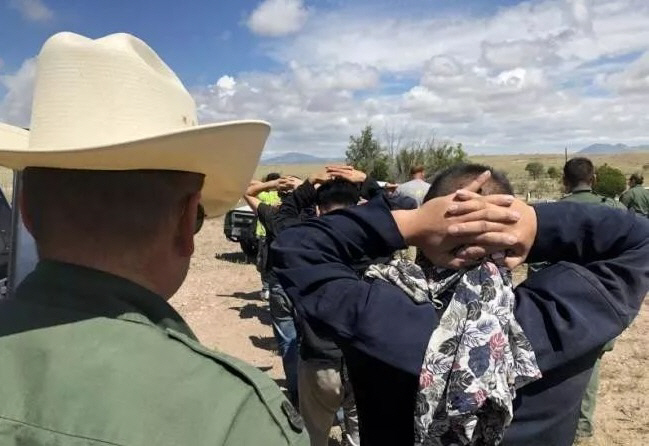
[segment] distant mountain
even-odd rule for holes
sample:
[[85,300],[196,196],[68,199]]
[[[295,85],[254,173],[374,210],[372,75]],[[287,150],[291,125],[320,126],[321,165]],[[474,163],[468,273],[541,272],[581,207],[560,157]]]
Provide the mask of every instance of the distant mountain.
[[263,158],[260,164],[267,165],[271,165],[290,164],[294,165],[305,164],[323,164],[329,162],[340,162],[344,160],[340,159],[336,159],[319,157],[303,153],[295,152],[289,152],[269,158]]
[[583,154],[610,154],[625,153],[643,151],[649,151],[649,146],[646,145],[642,146],[630,146],[623,144],[603,144],[599,143],[597,144],[593,144],[580,150],[578,153]]

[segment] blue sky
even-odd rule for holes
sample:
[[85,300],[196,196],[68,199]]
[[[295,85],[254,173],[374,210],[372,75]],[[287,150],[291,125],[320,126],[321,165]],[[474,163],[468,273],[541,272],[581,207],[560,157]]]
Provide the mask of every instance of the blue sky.
[[462,142],[474,153],[544,152],[561,150],[566,144],[576,149],[593,142],[620,142],[640,144],[649,142],[649,116],[646,105],[649,94],[649,2],[643,0],[410,0],[348,1],[340,0],[144,1],[74,0],[7,0],[0,5],[0,120],[27,126],[35,56],[48,36],[63,29],[95,38],[115,32],[130,32],[147,41],[176,72],[195,97],[202,122],[261,117],[274,125],[267,152],[303,151],[319,155],[341,155],[350,134],[358,132],[365,124],[372,124],[380,135],[399,133],[404,140],[432,137]]

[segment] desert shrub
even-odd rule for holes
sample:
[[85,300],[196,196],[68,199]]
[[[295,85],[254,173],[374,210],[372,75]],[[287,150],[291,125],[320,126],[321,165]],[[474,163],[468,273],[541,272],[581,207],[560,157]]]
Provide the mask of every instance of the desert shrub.
[[616,168],[615,168],[605,164],[597,168],[597,176],[594,191],[598,194],[613,198],[621,194],[626,188],[626,178],[622,171]]

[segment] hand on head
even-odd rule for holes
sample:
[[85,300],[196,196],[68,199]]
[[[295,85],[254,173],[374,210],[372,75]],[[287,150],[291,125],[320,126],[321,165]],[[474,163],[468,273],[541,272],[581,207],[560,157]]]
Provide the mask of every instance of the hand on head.
[[395,219],[404,238],[408,244],[419,247],[435,265],[454,268],[462,268],[477,262],[486,256],[498,252],[506,252],[505,265],[512,268],[523,262],[530,250],[535,238],[537,225],[535,212],[531,207],[509,195],[497,195],[483,196],[476,193],[490,178],[490,172],[485,172],[464,189],[455,193],[430,200],[414,211],[394,211]]
[[361,171],[357,170],[350,166],[340,165],[336,165],[332,166],[328,166],[325,171],[333,178],[342,178],[354,183],[363,183],[367,178],[367,174]]
[[323,171],[311,174],[308,178],[308,180],[311,184],[316,185],[321,184],[332,179],[333,177],[326,171]]
[[301,185],[304,181],[296,177],[292,176],[288,176],[286,177],[282,177],[278,182],[278,190],[286,192],[292,191]]

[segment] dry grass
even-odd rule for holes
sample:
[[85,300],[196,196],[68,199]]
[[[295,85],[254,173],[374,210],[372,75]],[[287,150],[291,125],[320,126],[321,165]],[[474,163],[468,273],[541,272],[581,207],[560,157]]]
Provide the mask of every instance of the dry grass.
[[[529,154],[520,154],[518,155],[489,155],[471,156],[470,161],[488,165],[498,170],[504,171],[512,183],[517,195],[524,196],[530,191],[533,198],[543,198],[558,199],[562,194],[562,187],[560,181],[545,178],[535,181],[531,180],[528,174],[524,169],[528,163],[536,161],[540,162],[547,168],[553,166],[561,170],[565,162],[564,155],[559,154],[541,155]],[[649,152],[639,152],[616,155],[597,155],[589,157],[596,166],[608,164],[621,170],[628,176],[649,162]],[[311,165],[261,165],[256,169],[255,178],[259,179],[271,172],[277,172],[283,175],[293,175],[303,178],[324,168],[325,164],[313,164]],[[575,157],[574,153],[568,157]]]
[[[546,168],[553,166],[561,169],[565,161],[564,154],[537,155],[533,154],[521,154],[517,155],[485,155],[471,156],[469,161],[485,164],[506,172],[514,177],[519,176],[528,176],[524,169],[527,163],[537,161],[543,163]],[[606,163],[623,171],[625,175],[629,175],[649,162],[649,152],[640,152],[627,154],[609,155],[602,155],[588,156],[597,167]],[[312,165],[261,165],[256,169],[255,177],[260,178],[264,175],[271,172],[278,172],[285,175],[294,175],[302,177],[324,168],[325,164],[314,164]],[[572,153],[569,158],[577,156]]]
[[[471,156],[471,161],[489,165],[497,169],[502,170],[515,177],[520,175],[528,177],[524,169],[527,163],[537,161],[542,163],[546,168],[553,166],[562,169],[565,162],[565,158],[563,154],[540,155],[523,155],[491,156]],[[649,152],[632,153],[613,155],[602,155],[588,156],[596,166],[608,164],[623,171],[627,176],[641,168],[643,164],[649,163]],[[574,154],[569,154],[569,158],[578,156]]]

